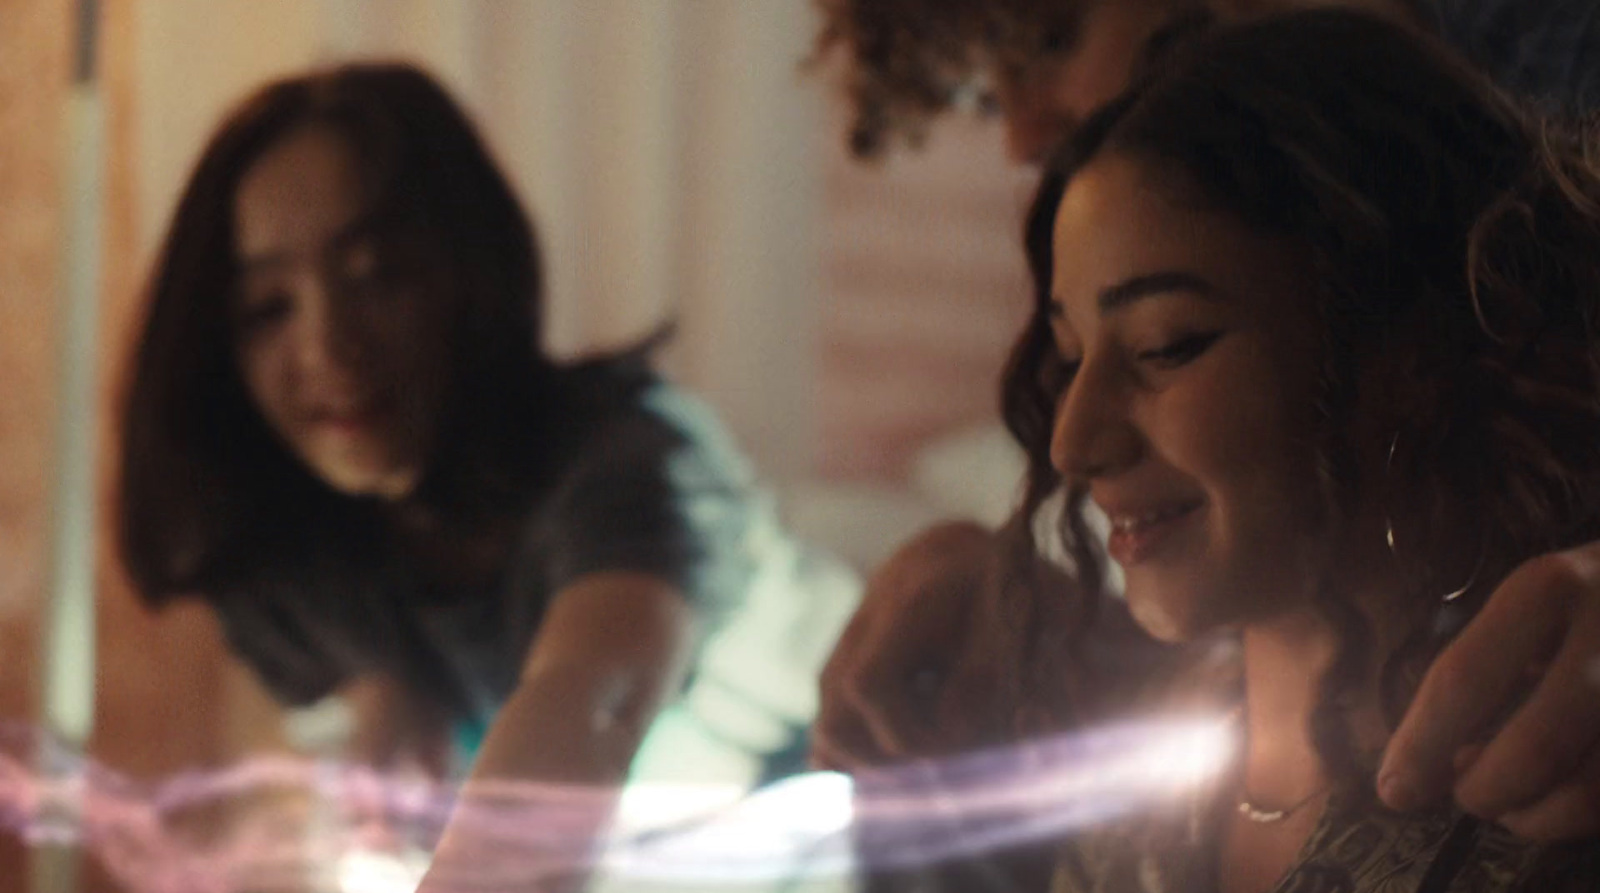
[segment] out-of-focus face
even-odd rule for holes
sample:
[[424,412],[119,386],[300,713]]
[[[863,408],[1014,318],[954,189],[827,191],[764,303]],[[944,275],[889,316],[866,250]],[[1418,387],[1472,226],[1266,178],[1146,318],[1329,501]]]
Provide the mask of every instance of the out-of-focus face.
[[1178,4],[1169,0],[1099,0],[1086,8],[1075,35],[1060,52],[1047,55],[1025,66],[1007,66],[994,74],[994,99],[1005,128],[1008,153],[1019,164],[1042,164],[1056,147],[1064,143],[1083,120],[1123,91],[1129,84],[1135,66],[1151,36],[1170,21]]
[[1308,280],[1300,254],[1282,242],[1255,234],[1231,218],[1172,200],[1136,162],[1109,155],[1089,164],[1069,185],[1054,224],[1053,339],[1072,376],[1057,406],[1051,461],[1070,480],[1081,484],[1110,521],[1109,554],[1124,570],[1127,598],[1134,615],[1150,634],[1181,641],[1211,630],[1266,620],[1301,606],[1331,565],[1327,515],[1320,494],[1312,444],[1317,344]]
[[261,156],[243,175],[234,199],[235,253],[240,273],[231,300],[237,363],[250,396],[270,428],[304,465],[329,486],[344,494],[399,499],[414,491],[430,457],[446,384],[448,341],[442,301],[413,258],[404,258],[374,230],[355,157],[346,141],[331,130],[309,126],[291,133]]

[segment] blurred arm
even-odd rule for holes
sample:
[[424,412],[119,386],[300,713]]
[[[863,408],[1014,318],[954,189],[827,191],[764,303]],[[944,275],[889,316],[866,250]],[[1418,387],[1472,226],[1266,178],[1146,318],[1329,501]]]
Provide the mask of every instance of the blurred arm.
[[[526,659],[522,679],[493,724],[421,890],[438,891],[470,888],[472,880],[490,872],[520,870],[548,859],[564,866],[583,856],[608,817],[642,736],[666,699],[682,685],[694,636],[690,607],[676,587],[650,575],[627,572],[604,572],[582,577],[554,598]],[[562,839],[576,841],[580,851],[540,853],[534,843],[495,850],[474,839],[470,810],[489,782],[521,780],[580,786],[595,793],[594,810],[583,813],[576,828],[562,829]]]

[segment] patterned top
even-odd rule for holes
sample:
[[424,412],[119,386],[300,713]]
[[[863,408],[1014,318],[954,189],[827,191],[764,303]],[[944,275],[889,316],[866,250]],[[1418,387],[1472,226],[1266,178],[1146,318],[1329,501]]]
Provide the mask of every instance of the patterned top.
[[[1333,796],[1301,852],[1272,893],[1592,893],[1600,888],[1600,840],[1546,846],[1520,841],[1503,829],[1450,810],[1417,815],[1391,813],[1364,793],[1366,786],[1341,789]],[[1214,793],[1203,798],[1211,817],[1201,822],[1168,819],[1152,824],[1147,816],[1139,824],[1105,829],[1074,841],[1063,850],[1052,893],[1200,893],[1216,889],[1215,843],[1223,811]]]
[[[1373,776],[1336,786],[1306,844],[1271,893],[1595,893],[1600,890],[1600,838],[1552,846],[1519,840],[1506,830],[1451,809],[1402,814],[1391,811],[1376,799]],[[1233,816],[1238,767],[1159,812],[1143,813],[1086,833],[1062,845],[1051,893],[1207,893],[1215,890],[1221,828]],[[1151,688],[1156,697],[1139,700],[1162,709],[1185,708],[1236,709],[1242,698],[1239,653],[1228,641],[1199,646],[1186,670]]]

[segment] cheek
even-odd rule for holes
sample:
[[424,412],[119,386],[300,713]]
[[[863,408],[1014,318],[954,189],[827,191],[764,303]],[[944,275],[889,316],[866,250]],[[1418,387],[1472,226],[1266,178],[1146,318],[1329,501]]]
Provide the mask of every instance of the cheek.
[[383,328],[373,333],[380,356],[378,376],[398,401],[408,438],[430,438],[448,390],[452,360],[449,322],[436,301],[425,301],[418,296],[393,301],[378,323]]
[[409,290],[369,307],[365,324],[370,345],[381,355],[384,366],[392,373],[407,375],[438,364],[448,338],[448,321],[439,301],[428,299],[418,292]]
[[279,340],[260,341],[235,346],[236,363],[241,380],[253,406],[269,425],[281,433],[285,433],[292,386],[285,361],[287,347]]
[[1261,361],[1262,357],[1247,357],[1224,374],[1210,377],[1181,392],[1162,395],[1171,401],[1168,460],[1206,491],[1223,523],[1223,535],[1249,536],[1253,542],[1277,541],[1303,533],[1314,533],[1321,523],[1321,495],[1314,448],[1315,408],[1309,376],[1301,369]]
[[[1227,402],[1205,406],[1219,421],[1195,447],[1209,463],[1206,484],[1216,507],[1216,527],[1212,532],[1212,546],[1235,597],[1264,597],[1279,602],[1313,575],[1326,541],[1327,521],[1313,443],[1313,402],[1295,389],[1259,388],[1250,399],[1240,392]],[[1278,382],[1291,381],[1280,370]]]

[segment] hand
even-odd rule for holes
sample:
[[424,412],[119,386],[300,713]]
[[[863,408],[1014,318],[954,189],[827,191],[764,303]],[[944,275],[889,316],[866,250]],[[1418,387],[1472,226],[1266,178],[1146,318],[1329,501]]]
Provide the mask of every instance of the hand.
[[[1379,796],[1393,808],[1412,809],[1452,795],[1465,811],[1497,822],[1524,838],[1555,840],[1600,834],[1600,542],[1574,549],[1536,558],[1515,569],[1489,598],[1483,609],[1434,662],[1390,744],[1379,774]],[[1507,721],[1496,730],[1491,724],[1514,705]],[[1519,705],[1512,702],[1520,692],[1529,692]]]
[[1010,716],[997,697],[997,661],[1005,649],[995,646],[993,613],[985,602],[986,586],[997,550],[997,535],[974,523],[954,522],[932,527],[902,547],[869,579],[862,603],[844,631],[821,675],[821,703],[813,739],[813,762],[824,768],[848,770],[911,758],[946,754],[996,740],[1010,730]]

